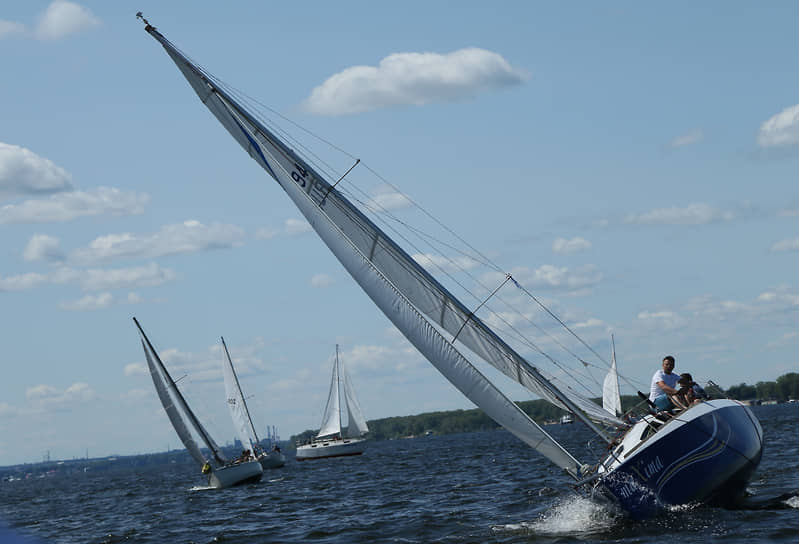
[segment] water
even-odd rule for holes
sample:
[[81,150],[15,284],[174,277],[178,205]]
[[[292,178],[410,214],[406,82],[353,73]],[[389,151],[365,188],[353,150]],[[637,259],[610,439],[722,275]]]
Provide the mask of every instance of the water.
[[[364,456],[297,463],[292,458],[285,467],[268,471],[261,483],[222,491],[204,488],[196,466],[188,464],[81,474],[0,483],[0,517],[14,531],[0,529],[0,543],[17,542],[19,532],[45,544],[180,543],[402,543],[659,543],[674,539],[682,543],[755,543],[799,541],[799,447],[799,404],[758,407],[754,410],[764,428],[766,444],[762,463],[749,487],[755,499],[750,508],[736,511],[707,507],[678,507],[646,522],[632,522],[604,507],[571,493],[568,478],[504,430],[370,443]],[[551,426],[547,429],[573,447],[583,448],[588,436],[580,424]],[[594,456],[581,450],[579,457],[593,460],[602,448],[598,445]]]

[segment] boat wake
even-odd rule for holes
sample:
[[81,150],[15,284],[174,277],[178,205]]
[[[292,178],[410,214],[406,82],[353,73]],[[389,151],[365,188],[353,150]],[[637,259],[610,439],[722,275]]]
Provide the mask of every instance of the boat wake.
[[751,496],[747,497],[734,506],[733,509],[742,510],[776,510],[795,509],[799,508],[799,490],[795,490],[790,492],[781,494],[773,497],[765,497]]
[[582,536],[606,532],[613,528],[624,519],[623,515],[610,504],[598,502],[581,496],[571,496],[558,502],[540,514],[537,520],[519,523],[493,526],[492,530],[499,532],[507,532],[543,536],[582,535]]

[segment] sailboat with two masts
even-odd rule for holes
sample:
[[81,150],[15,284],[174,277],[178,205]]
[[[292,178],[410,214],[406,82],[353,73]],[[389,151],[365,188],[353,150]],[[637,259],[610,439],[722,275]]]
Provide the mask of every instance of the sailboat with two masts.
[[276,447],[269,450],[264,449],[255,429],[236,373],[227,347],[223,337],[221,337],[224,354],[223,363],[223,370],[227,405],[239,439],[244,447],[250,450],[255,458],[261,465],[263,469],[278,468],[285,465],[285,455]]
[[[339,346],[336,344],[336,351],[329,394],[320,430],[314,438],[308,443],[297,446],[296,459],[300,461],[312,459],[360,455],[364,452],[366,444],[363,436],[368,432],[368,428],[355,395],[348,375],[344,366],[339,357]],[[346,410],[348,425],[344,427],[342,421],[342,415]]]
[[[223,488],[260,481],[263,471],[260,463],[256,461],[229,462],[213,439],[190,408],[137,319],[132,317],[139,331],[150,374],[163,407],[176,432],[189,453],[200,464],[202,473],[207,476],[209,486],[216,488]],[[210,459],[203,453],[193,435],[192,430],[211,453]]]
[[[338,185],[349,171],[333,184],[323,173],[326,167],[311,154],[289,146],[288,140],[268,127],[264,117],[253,107],[245,107],[246,97],[192,61],[139,13],[147,32],[162,45],[200,99],[244,150],[277,182],[350,275],[409,342],[460,391],[499,424],[566,472],[585,492],[610,498],[635,518],[653,515],[663,504],[677,505],[699,502],[724,503],[742,495],[762,456],[762,429],[749,408],[731,399],[713,399],[694,406],[678,416],[645,413],[635,422],[622,420],[590,399],[596,395],[581,394],[554,375],[547,375],[535,366],[478,315],[481,305],[472,310],[457,298],[404,248],[368,217],[366,203],[356,206]],[[594,464],[583,463],[546,432],[467,359],[476,356],[537,396],[568,412],[608,445],[608,454]],[[540,303],[507,273],[505,283]],[[565,323],[543,307],[558,323],[590,349]],[[552,357],[535,346],[543,363]]]

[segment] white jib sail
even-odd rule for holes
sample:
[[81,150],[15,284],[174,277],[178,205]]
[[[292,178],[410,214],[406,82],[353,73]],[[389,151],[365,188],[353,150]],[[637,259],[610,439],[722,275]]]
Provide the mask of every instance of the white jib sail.
[[235,428],[236,434],[241,442],[244,449],[249,449],[254,451],[257,441],[244,398],[228,352],[223,339],[222,339],[224,350],[223,365],[223,369],[226,397],[226,402]]
[[350,378],[345,365],[341,362],[340,369],[342,377],[344,398],[348,414],[348,419],[347,436],[353,438],[366,434],[369,430],[356,397]]
[[333,435],[340,435],[341,431],[341,417],[340,392],[338,360],[337,358],[333,368],[332,376],[328,399],[326,405],[319,433],[318,432],[317,437],[321,437]]

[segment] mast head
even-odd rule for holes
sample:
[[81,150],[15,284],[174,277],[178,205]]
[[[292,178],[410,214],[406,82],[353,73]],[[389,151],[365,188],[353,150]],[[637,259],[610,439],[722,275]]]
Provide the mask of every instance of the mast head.
[[150,30],[156,28],[149,24],[149,23],[146,18],[145,19],[141,11],[138,11],[136,15],[137,18],[142,20],[146,26],[145,25],[145,30],[149,31]]

